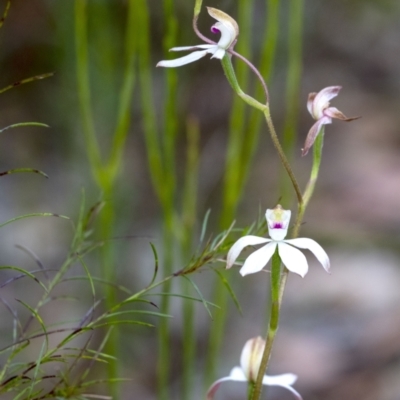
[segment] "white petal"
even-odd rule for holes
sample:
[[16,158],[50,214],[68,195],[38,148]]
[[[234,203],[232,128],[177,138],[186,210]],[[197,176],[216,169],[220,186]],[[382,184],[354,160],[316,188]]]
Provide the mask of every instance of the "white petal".
[[323,117],[317,120],[311,128],[308,133],[305,142],[304,147],[302,150],[302,156],[305,156],[314,143],[314,142],[316,138],[320,132],[323,125],[329,124],[333,123],[331,118],[327,116],[323,116]]
[[169,50],[170,51],[189,51],[199,49],[209,49],[218,47],[217,45],[207,44],[203,44],[201,45],[188,46],[174,47]]
[[177,67],[188,64],[192,62],[196,61],[205,56],[208,52],[208,50],[204,50],[200,51],[196,51],[189,54],[183,57],[177,58],[179,59],[170,60],[166,60],[160,61],[157,65],[157,67]]
[[246,382],[247,380],[243,373],[243,372],[240,367],[236,367],[234,368],[233,368],[229,376],[219,379],[212,384],[207,393],[207,400],[212,400],[215,394],[222,382],[229,381],[237,381]]
[[244,346],[241,354],[240,361],[241,369],[245,377],[250,381],[254,382],[256,379],[259,371],[262,358],[265,346],[265,341],[262,337],[258,336],[247,341]]
[[284,386],[289,386],[293,385],[296,381],[297,380],[297,376],[293,374],[289,373],[285,374],[284,374],[273,376],[271,376],[265,375],[263,379],[263,384],[272,386],[276,385],[277,386],[281,386],[286,385]]
[[287,268],[290,271],[299,275],[304,278],[308,270],[308,264],[306,259],[304,255],[297,249],[283,242],[278,242],[278,249],[282,262]]
[[[315,118],[313,114],[313,106],[314,100],[317,94],[318,93],[313,92],[311,93],[309,93],[307,104],[307,108],[312,117]],[[317,117],[316,119],[318,119]]]
[[312,107],[312,114],[315,119],[321,118],[323,114],[323,110],[329,106],[329,102],[332,98],[336,97],[341,89],[341,86],[330,86],[332,87],[327,87],[323,89],[315,96]]
[[286,237],[288,229],[291,216],[291,210],[284,210],[279,204],[273,209],[267,209],[265,217],[266,216],[269,234],[272,239],[276,241],[282,240]]
[[234,367],[231,371],[229,377],[234,381],[240,381],[247,382],[247,379],[243,371],[240,367]]
[[302,400],[302,398],[300,394],[294,389],[290,386],[297,380],[297,376],[293,374],[281,374],[283,375],[271,376],[265,375],[263,379],[263,383],[264,385],[275,386],[279,386],[285,388],[293,393],[298,400]]
[[250,235],[248,235],[243,237],[236,241],[232,247],[230,249],[227,256],[227,263],[226,267],[227,269],[231,268],[234,263],[241,252],[245,247],[252,245],[256,245],[265,243],[270,241],[270,239],[268,239],[256,236]]
[[220,59],[222,60],[225,55],[226,51],[224,50],[225,49],[219,48],[212,54],[214,55],[210,58],[215,58]]
[[302,249],[307,249],[311,251],[322,265],[325,270],[330,274],[330,261],[328,256],[324,249],[315,241],[311,239],[307,238],[298,238],[296,239],[286,240],[285,242]]
[[229,48],[235,40],[237,36],[236,31],[233,25],[228,22],[218,22],[212,27],[214,27],[220,31],[221,35],[220,39],[218,42],[218,46],[223,49],[229,49]]
[[235,40],[239,34],[239,27],[236,21],[232,17],[220,10],[211,7],[207,7],[207,11],[211,16],[218,21],[214,26],[221,32],[221,38],[218,43],[219,45],[225,49],[228,49]]
[[273,242],[269,243],[253,253],[247,258],[243,266],[240,270],[240,275],[244,276],[249,274],[258,272],[263,269],[265,265],[266,265],[273,255],[275,251],[277,243],[272,241]]

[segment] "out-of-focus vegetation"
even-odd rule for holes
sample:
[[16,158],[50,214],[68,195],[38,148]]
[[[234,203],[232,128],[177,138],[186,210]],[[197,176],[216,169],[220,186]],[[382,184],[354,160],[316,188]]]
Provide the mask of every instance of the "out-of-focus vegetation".
[[[84,187],[87,208],[101,199],[106,205],[93,227],[95,239],[107,243],[84,260],[93,276],[107,277],[135,292],[148,285],[154,271],[153,242],[159,253],[161,267],[174,272],[187,264],[200,236],[205,213],[211,209],[206,235],[228,228],[235,218],[238,226],[250,225],[266,207],[274,206],[280,198],[289,207],[292,194],[281,182],[282,172],[265,127],[247,107],[235,100],[218,61],[205,59],[170,72],[155,68],[157,61],[175,56],[167,52],[169,47],[200,43],[191,28],[193,1],[132,0],[128,1],[88,0],[86,5],[87,63],[78,57],[79,35],[79,6],[84,6],[84,0],[33,0],[13,3],[1,32],[1,87],[31,76],[54,71],[53,77],[23,85],[0,95],[0,127],[30,120],[48,124],[51,128],[25,127],[1,132],[1,171],[25,166],[45,171],[50,179],[29,173],[1,177],[1,222],[25,213],[53,211],[77,221]],[[297,1],[246,1],[220,0],[203,4],[222,9],[237,19],[242,29],[236,49],[263,70],[269,84],[272,111],[279,135],[288,137],[287,144],[299,182],[305,184],[311,160],[300,157],[300,149],[312,121],[306,110],[307,93],[332,85],[344,86],[334,105],[349,115],[362,115],[360,122],[349,124],[337,122],[327,127],[320,183],[305,218],[304,234],[326,243],[331,256],[333,275],[328,277],[314,267],[304,281],[291,276],[283,311],[282,328],[271,363],[271,372],[293,371],[299,375],[298,387],[305,399],[364,399],[397,400],[400,353],[398,312],[400,277],[399,261],[400,185],[399,173],[400,35],[398,28],[400,5],[397,1],[304,0],[303,8],[295,9]],[[132,380],[121,384],[122,398],[155,398],[158,373],[167,367],[170,398],[203,398],[209,330],[221,320],[216,309],[212,321],[201,302],[182,310],[182,299],[173,299],[167,306],[163,296],[154,301],[160,311],[168,306],[174,322],[150,321],[160,329],[132,326],[121,328],[113,340],[118,353],[118,376]],[[68,221],[56,218],[30,218],[2,227],[0,264],[35,270],[35,261],[14,245],[22,245],[34,252],[46,268],[57,269],[65,259],[74,233]],[[239,280],[233,270],[228,277],[243,308],[241,317],[225,288],[219,283],[228,308],[226,332],[218,346],[219,362],[215,374],[223,376],[237,363],[242,344],[249,337],[263,334],[267,295],[264,281],[257,276]],[[56,295],[74,297],[79,301],[53,303],[44,311],[47,322],[60,315],[66,320],[84,316],[93,303],[89,284],[67,283]],[[87,71],[93,127],[97,137],[103,168],[90,161],[85,123],[84,85],[78,76],[80,66]],[[30,279],[22,279],[0,290],[0,298],[36,301],[39,295]],[[206,299],[213,301],[214,272],[207,270],[193,277]],[[258,93],[258,84],[239,61],[235,61],[240,82],[252,93]],[[108,159],[116,131],[127,139],[118,149],[121,164],[114,170]],[[163,365],[157,365],[157,344],[170,337]],[[2,347],[10,343],[12,323],[5,323],[0,327]],[[212,20],[203,10],[198,24],[207,36]],[[176,280],[171,291],[195,294],[192,287]],[[186,376],[181,363],[194,361],[195,378]],[[227,398],[243,398],[234,386],[221,389]],[[104,307],[124,297],[104,292]],[[94,380],[105,377],[105,368],[95,367]],[[7,307],[0,309],[1,321],[9,319]],[[97,384],[96,393],[107,394],[107,388]],[[98,175],[109,167],[103,182]],[[2,282],[11,277],[2,271]],[[95,347],[103,346],[99,335]]]

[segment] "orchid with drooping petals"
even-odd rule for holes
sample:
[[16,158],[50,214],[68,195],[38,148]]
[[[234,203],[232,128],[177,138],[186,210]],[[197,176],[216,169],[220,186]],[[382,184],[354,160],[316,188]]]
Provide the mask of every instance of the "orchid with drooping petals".
[[318,243],[311,239],[305,238],[300,238],[284,240],[287,234],[291,214],[291,210],[284,210],[279,204],[273,209],[267,209],[266,216],[269,234],[271,239],[250,235],[245,236],[236,241],[228,252],[226,268],[231,268],[241,252],[245,247],[267,243],[266,245],[257,250],[248,257],[240,271],[242,276],[261,271],[271,258],[277,249],[282,262],[286,267],[290,271],[304,277],[308,271],[308,264],[305,256],[297,248],[310,250],[321,264],[326,271],[330,273],[330,263],[328,255],[325,251]]
[[[231,371],[229,376],[219,379],[212,384],[207,393],[207,400],[212,400],[215,394],[222,382],[227,381],[249,382],[253,383],[256,381],[260,366],[265,346],[265,342],[260,336],[247,341],[242,351],[240,361],[240,367],[234,367]],[[262,380],[263,385],[274,386],[279,386],[285,388],[293,393],[296,399],[302,400],[301,396],[292,386],[297,379],[296,375],[288,373],[280,375],[272,376],[265,375]]]
[[307,105],[308,110],[316,122],[311,128],[307,135],[304,147],[302,150],[302,156],[306,155],[313,144],[323,125],[331,124],[333,118],[348,122],[360,118],[358,117],[348,118],[340,111],[334,107],[329,107],[331,99],[337,96],[342,87],[340,86],[331,86],[323,89],[317,93],[314,92],[309,94]]
[[178,67],[198,60],[208,54],[212,54],[212,58],[222,59],[225,55],[226,51],[234,46],[236,39],[239,34],[239,28],[237,22],[231,17],[225,13],[217,9],[210,7],[206,7],[210,16],[218,21],[211,28],[211,33],[220,33],[221,35],[220,40],[214,44],[204,44],[192,46],[176,47],[170,49],[170,51],[184,51],[197,50],[185,56],[177,59],[160,61],[157,65],[159,67]]

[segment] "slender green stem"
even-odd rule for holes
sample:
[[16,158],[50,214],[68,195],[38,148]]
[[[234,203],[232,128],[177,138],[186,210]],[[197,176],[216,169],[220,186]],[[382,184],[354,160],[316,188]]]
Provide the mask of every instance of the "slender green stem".
[[[276,290],[276,281],[274,277],[274,258],[272,262],[271,279],[271,298],[272,298],[270,322],[267,335],[267,341],[259,371],[254,392],[250,400],[258,400],[261,394],[262,380],[268,365],[268,361],[270,357],[273,343],[275,337],[283,295],[289,274],[288,268],[284,268],[283,272],[278,281],[278,286]],[[323,126],[315,141],[313,149],[313,163],[309,181],[304,192],[303,201],[300,205],[296,221],[292,233],[292,238],[296,238],[298,236],[302,220],[307,206],[313,194],[316,182],[318,178],[321,163],[324,134],[324,128]]]
[[222,65],[227,78],[232,87],[239,97],[251,106],[263,112],[270,132],[271,138],[283,165],[287,172],[294,188],[299,204],[302,204],[302,196],[301,191],[294,174],[283,150],[275,130],[270,113],[269,104],[263,104],[243,92],[238,83],[230,58],[226,55],[222,61]]
[[270,132],[271,138],[280,158],[283,165],[291,181],[293,187],[295,191],[298,203],[300,208],[303,201],[301,191],[291,167],[283,149],[281,145],[273,124],[269,108],[264,111],[264,115]]
[[251,400],[254,392],[255,387],[255,383],[254,382],[250,382],[248,383],[247,398],[249,400]]
[[293,233],[294,237],[297,237],[304,214],[311,198],[313,194],[318,177],[321,163],[322,155],[322,151],[324,139],[324,127],[323,125],[314,143],[313,148],[313,160],[311,172],[310,177],[305,189],[303,197],[303,202],[299,210],[295,224],[293,229]]
[[271,303],[270,320],[266,339],[266,343],[261,362],[259,372],[257,377],[252,395],[251,400],[257,400],[260,398],[262,390],[262,382],[264,374],[267,368],[276,334],[278,329],[280,313],[281,276],[281,261],[277,248],[272,258],[271,279]]
[[[266,27],[264,36],[262,52],[259,70],[267,83],[271,76],[275,58],[277,40],[278,42],[280,0],[268,0],[267,19],[265,25]],[[246,134],[242,145],[240,163],[240,173],[241,191],[248,176],[252,159],[254,155],[258,141],[262,119],[262,116],[257,109],[251,108],[248,123],[244,130]],[[262,87],[256,84],[255,98],[262,96]]]

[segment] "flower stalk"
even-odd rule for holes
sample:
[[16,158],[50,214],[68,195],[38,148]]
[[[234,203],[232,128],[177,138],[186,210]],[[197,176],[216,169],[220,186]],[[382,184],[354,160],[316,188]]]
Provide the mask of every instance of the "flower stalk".
[[286,278],[282,283],[281,275],[281,260],[277,249],[272,257],[271,280],[271,303],[270,320],[268,330],[266,337],[266,343],[260,365],[260,367],[251,397],[249,397],[249,400],[257,400],[260,398],[262,390],[262,382],[264,374],[267,369],[275,337],[278,329],[282,294],[286,283]]
[[299,206],[299,208],[303,201],[300,187],[296,179],[289,162],[283,150],[278,137],[276,133],[270,113],[269,103],[263,104],[252,97],[243,92],[237,80],[230,57],[226,55],[221,61],[224,71],[228,81],[235,92],[240,98],[252,107],[258,109],[263,113],[267,123],[272,141],[277,151],[283,165],[289,176],[296,194]]

